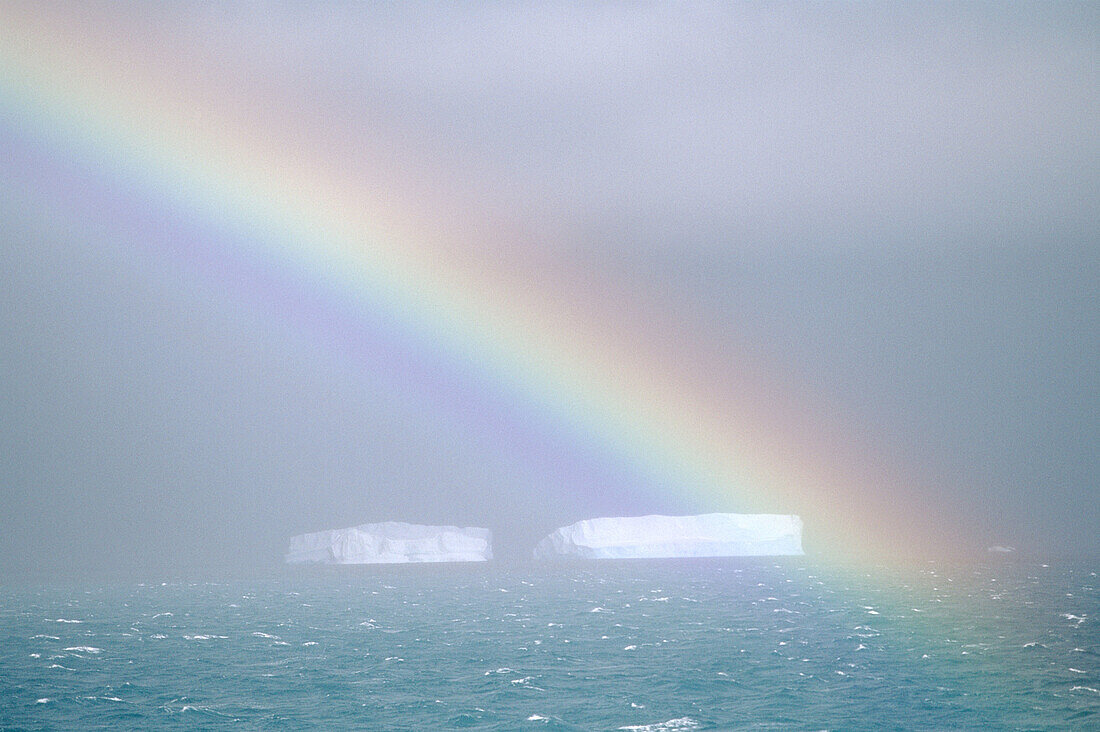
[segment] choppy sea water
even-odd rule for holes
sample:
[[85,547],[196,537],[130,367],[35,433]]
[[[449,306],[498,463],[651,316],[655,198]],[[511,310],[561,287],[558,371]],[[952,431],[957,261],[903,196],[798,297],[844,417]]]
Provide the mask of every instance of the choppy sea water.
[[757,560],[628,561],[554,565],[524,564],[324,568],[253,580],[0,589],[0,725],[5,729],[121,728],[603,730],[783,729],[1100,729],[1100,580],[1091,566],[1002,563],[968,567],[936,565],[905,575],[851,573],[818,567],[804,558]]

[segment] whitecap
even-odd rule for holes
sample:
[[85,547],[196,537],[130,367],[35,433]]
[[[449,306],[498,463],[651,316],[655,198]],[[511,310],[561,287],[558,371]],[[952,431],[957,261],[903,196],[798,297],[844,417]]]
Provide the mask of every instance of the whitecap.
[[229,718],[230,715],[223,713],[209,707],[198,705],[183,704],[177,711],[167,705],[161,706],[164,710],[170,713],[185,713],[191,711],[223,717]]
[[1082,686],[1073,686],[1070,691],[1089,691],[1095,693],[1100,694],[1100,690],[1092,687]]
[[49,635],[43,634],[38,634],[33,636],[32,635],[32,639],[41,639],[60,640],[60,638],[56,636]]
[[46,619],[46,622],[51,622],[71,624],[80,624],[85,621],[80,620],[59,618],[54,620]]
[[79,646],[75,647],[68,647],[62,650],[68,651],[84,653],[97,654],[101,653],[103,649],[99,648],[90,646]]
[[264,638],[269,639],[273,639],[278,640],[279,636],[269,634],[257,631],[252,633],[252,636]]
[[38,704],[43,704],[47,703],[51,701],[49,698],[38,698],[35,703]]
[[634,725],[622,726],[617,729],[633,732],[673,732],[683,730],[695,729],[699,727],[699,723],[690,717],[683,717],[669,720],[664,722],[646,725]]
[[531,714],[525,721],[549,721],[549,717],[537,714]]

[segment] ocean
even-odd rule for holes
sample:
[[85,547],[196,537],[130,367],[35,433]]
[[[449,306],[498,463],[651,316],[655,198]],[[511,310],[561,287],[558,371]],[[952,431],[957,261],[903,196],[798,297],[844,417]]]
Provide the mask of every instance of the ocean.
[[935,564],[908,573],[840,570],[800,557],[789,558],[289,568],[259,579],[0,587],[0,725],[5,729],[84,729],[651,730],[955,730],[1100,729],[1100,584],[1094,567],[1066,563],[1045,565],[1006,561],[970,566]]

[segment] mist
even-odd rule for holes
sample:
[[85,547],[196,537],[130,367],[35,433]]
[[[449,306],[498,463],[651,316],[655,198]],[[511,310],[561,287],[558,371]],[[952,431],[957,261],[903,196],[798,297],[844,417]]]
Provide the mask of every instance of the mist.
[[[306,141],[351,180],[402,206],[429,231],[461,232],[471,252],[544,277],[566,297],[578,280],[610,294],[596,307],[629,313],[632,297],[664,312],[675,331],[734,362],[748,352],[782,384],[797,385],[798,403],[845,425],[849,436],[920,479],[930,524],[945,516],[943,536],[975,550],[1006,543],[1031,556],[1100,553],[1098,492],[1100,312],[1097,8],[1088,4],[803,6],[774,4],[517,8],[253,3],[236,7],[115,5],[0,10],[0,26],[76,30],[92,47],[128,58],[183,99],[233,107],[244,127]],[[387,339],[385,317],[334,304],[295,274],[253,265],[235,254],[248,236],[146,194],[139,182],[55,145],[48,119],[34,128],[0,113],[0,572],[4,577],[265,569],[278,566],[290,534],[388,520],[489,527],[499,558],[523,558],[550,529],[595,515],[685,511],[674,497],[633,491],[631,469],[538,424],[510,423],[505,405],[478,402],[472,376],[434,364],[438,355]],[[805,516],[808,550],[814,546],[813,516]]]

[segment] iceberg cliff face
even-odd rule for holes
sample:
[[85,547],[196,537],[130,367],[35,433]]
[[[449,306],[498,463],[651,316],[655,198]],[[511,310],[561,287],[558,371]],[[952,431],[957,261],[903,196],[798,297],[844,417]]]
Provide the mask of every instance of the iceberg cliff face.
[[451,526],[429,526],[395,522],[386,522],[292,536],[285,558],[287,563],[352,564],[485,561],[492,558],[490,530],[482,528],[462,528]]
[[600,518],[585,520],[557,529],[539,542],[534,551],[535,559],[569,557],[592,558],[648,558],[801,555],[802,520],[794,515],[716,513],[691,516],[666,516],[656,515],[621,518]]

